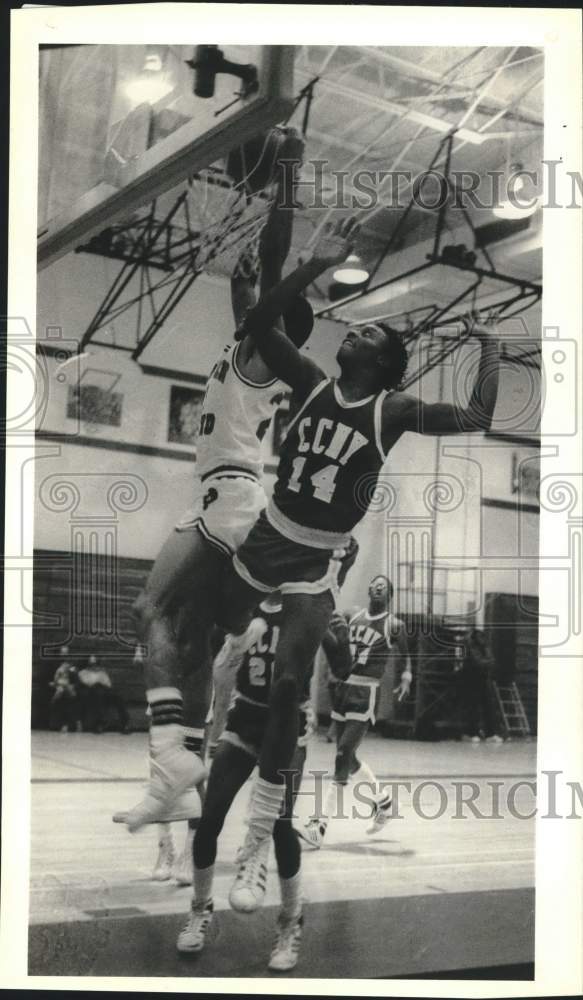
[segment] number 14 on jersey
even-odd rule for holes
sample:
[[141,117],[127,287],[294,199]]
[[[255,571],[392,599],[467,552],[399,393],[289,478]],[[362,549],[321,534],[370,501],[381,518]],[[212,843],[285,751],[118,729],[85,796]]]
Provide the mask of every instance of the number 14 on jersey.
[[[336,463],[331,463],[315,473],[310,477],[310,481],[313,487],[313,494],[315,498],[327,503],[331,503],[336,487],[336,477],[340,467]],[[306,457],[300,456],[293,461],[291,478],[288,483],[288,488],[294,492],[300,492],[302,475],[303,475],[306,461]]]

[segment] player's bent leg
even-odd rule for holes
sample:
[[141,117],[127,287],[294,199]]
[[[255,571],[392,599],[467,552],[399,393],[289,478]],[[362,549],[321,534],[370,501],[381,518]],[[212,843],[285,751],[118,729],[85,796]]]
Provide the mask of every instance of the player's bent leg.
[[[204,761],[203,749],[205,732],[205,720],[210,698],[210,670],[204,668],[184,677],[182,685],[184,700],[184,745],[187,751],[198,756],[199,760]],[[174,813],[181,811],[181,818],[187,819],[187,826],[184,845],[173,867],[173,875],[177,885],[193,885],[193,839],[199,820],[200,809],[193,811],[193,803],[198,797],[204,808],[205,782],[201,781],[197,785],[186,789],[172,807]]]
[[170,823],[161,823],[158,828],[158,852],[154,868],[151,876],[154,881],[167,881],[172,877],[173,867],[175,863],[175,850]]
[[334,606],[333,598],[330,592],[312,595],[300,594],[284,594],[282,598],[283,615],[274,668],[274,682],[271,687],[269,716],[259,762],[259,772],[262,779],[280,785],[284,791],[284,772],[289,768],[297,744],[299,719],[299,700],[307,671],[312,663],[329,622]]
[[276,820],[273,833],[281,896],[281,909],[278,917],[276,935],[268,966],[271,971],[286,972],[294,968],[298,960],[303,924],[300,867],[301,863],[301,851],[297,834],[292,824],[294,805],[302,778],[306,754],[305,747],[296,747],[290,770],[286,776],[285,805],[283,815]]
[[259,761],[259,776],[255,784],[252,812],[245,842],[240,851],[239,861],[253,853],[266,838],[270,838],[283,801],[285,791],[284,780],[285,771],[289,769],[298,737],[299,701],[306,673],[312,663],[333,611],[334,601],[330,591],[318,594],[284,594],[282,598],[283,611],[281,628],[275,660],[274,677],[270,693],[268,718]]
[[366,761],[357,756],[358,751],[369,727],[369,721],[363,721],[349,719],[346,723],[343,734],[342,743],[345,750],[345,756],[351,755],[349,779],[358,790],[358,800],[363,803],[370,802],[371,810],[371,821],[365,832],[370,835],[379,832],[389,820],[392,801],[390,795],[382,792],[377,777]]
[[[270,591],[264,588],[260,589],[241,577],[230,563],[225,570],[222,582],[222,595],[215,619],[217,625],[233,636],[241,635],[247,628],[251,619],[252,611],[257,605]],[[233,653],[237,654],[236,643],[233,647]]]
[[169,537],[156,561],[145,589],[134,607],[138,637],[146,655],[144,671],[151,722],[150,731],[150,778],[143,799],[129,811],[116,814],[113,821],[126,823],[132,833],[148,823],[184,818],[185,810],[192,816],[200,813],[200,807],[196,808],[196,795],[190,794],[186,803],[181,803],[180,798],[188,789],[192,789],[204,779],[206,772],[201,759],[184,748],[183,699],[180,687],[182,653],[178,640],[180,607],[188,600],[189,606],[197,608],[196,624],[199,635],[203,636],[214,611],[213,605],[224,567],[224,557],[204,540],[197,531],[175,532]]
[[316,851],[322,846],[328,827],[330,819],[338,814],[343,789],[347,786],[350,774],[353,759],[352,748],[353,736],[345,735],[347,724],[346,720],[336,719],[336,735],[337,743],[333,777],[325,800],[321,809],[320,814],[313,817],[302,827],[298,828],[298,832],[307,847]]
[[177,940],[177,950],[183,954],[196,954],[202,950],[212,920],[213,908],[212,894],[217,844],[226,816],[237,793],[251,773],[256,762],[252,755],[226,742],[220,742],[211,769],[207,785],[204,805],[200,821],[194,836],[193,852],[194,862],[194,890],[189,917]]

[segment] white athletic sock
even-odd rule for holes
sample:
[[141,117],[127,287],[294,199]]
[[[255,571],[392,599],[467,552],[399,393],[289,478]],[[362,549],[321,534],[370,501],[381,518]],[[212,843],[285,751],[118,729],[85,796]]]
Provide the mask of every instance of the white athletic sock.
[[277,784],[266,781],[258,776],[253,787],[249,814],[247,820],[250,832],[258,841],[272,836],[274,824],[281,812],[284,798],[285,788],[284,784]]
[[201,751],[204,739],[204,729],[200,728],[183,727],[184,745],[186,749],[202,757]]
[[150,741],[153,750],[177,742],[183,742],[183,701],[181,692],[175,687],[158,687],[146,691],[148,706],[151,714]]
[[187,853],[192,856],[193,841],[195,833],[195,829],[187,826],[186,837],[183,852],[186,856]]
[[321,824],[326,828],[330,818],[333,818],[337,815],[339,798],[341,794],[341,790],[345,787],[344,783],[333,780],[328,791],[322,813],[319,819]]
[[172,840],[171,823],[158,823],[158,839],[159,845],[163,845],[162,844]]
[[203,905],[212,898],[212,891],[215,865],[213,864],[201,870],[194,865],[194,901],[196,905]]
[[299,871],[289,879],[279,878],[282,909],[282,914],[286,920],[298,916],[302,908],[301,893],[301,871]]
[[359,769],[350,777],[352,783],[365,782],[371,785],[372,794],[376,801],[378,797],[378,788],[379,784],[376,775],[365,761],[361,761]]

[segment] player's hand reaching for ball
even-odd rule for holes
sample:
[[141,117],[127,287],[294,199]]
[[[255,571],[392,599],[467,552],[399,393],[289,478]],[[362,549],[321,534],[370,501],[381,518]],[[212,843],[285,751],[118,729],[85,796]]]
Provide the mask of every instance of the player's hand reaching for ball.
[[303,137],[298,129],[290,126],[286,126],[279,129],[283,137],[282,144],[279,151],[278,158],[280,160],[302,163],[305,143]]
[[360,228],[354,217],[350,217],[335,224],[327,224],[320,236],[312,256],[313,261],[326,269],[347,259],[354,247]]

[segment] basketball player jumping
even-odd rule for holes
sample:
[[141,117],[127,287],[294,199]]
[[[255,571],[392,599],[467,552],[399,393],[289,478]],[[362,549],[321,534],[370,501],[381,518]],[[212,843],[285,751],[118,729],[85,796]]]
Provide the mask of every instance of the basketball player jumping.
[[[226,566],[266,503],[262,483],[261,439],[288,389],[268,367],[253,340],[249,337],[225,349],[208,378],[197,445],[197,501],[169,536],[134,607],[139,644],[145,649],[144,674],[150,716],[150,778],[144,798],[133,808],[113,817],[134,832],[145,824],[192,816],[192,790],[207,774],[195,751],[202,741],[202,731],[184,729],[181,671],[199,666],[206,671],[210,668],[209,639],[221,594],[222,576]],[[261,236],[259,254],[261,266],[261,295],[278,283],[291,242],[295,172],[277,165],[276,182],[280,188]],[[314,320],[306,298],[292,295],[285,309],[284,324],[297,349],[307,340]],[[255,303],[252,280],[239,268],[232,279],[233,308],[237,325],[242,323],[246,310]],[[303,146],[295,130],[284,132],[279,158],[296,163],[300,161]],[[202,726],[208,705],[198,697],[197,720],[188,723]],[[194,651],[198,663],[187,662]]]
[[350,675],[336,685],[333,698],[332,717],[336,723],[336,737],[337,749],[333,782],[321,813],[297,831],[312,849],[321,848],[331,816],[335,816],[339,787],[347,785],[348,781],[367,782],[374,802],[371,821],[366,833],[372,834],[381,830],[390,817],[391,797],[380,791],[377,779],[367,762],[357,758],[357,752],[371,723],[375,722],[375,705],[380,683],[392,655],[396,657],[395,676],[400,675],[400,683],[394,693],[398,693],[400,701],[408,695],[412,680],[404,624],[389,611],[393,594],[392,583],[384,576],[380,575],[372,579],[369,588],[369,605],[351,617],[347,639],[352,663]]
[[481,431],[490,428],[498,391],[499,355],[497,342],[486,326],[475,324],[472,330],[481,347],[478,371],[468,404],[426,403],[397,389],[407,366],[407,354],[398,333],[385,324],[370,323],[348,331],[337,354],[341,377],[329,378],[313,361],[303,356],[279,328],[276,321],[298,294],[330,267],[348,258],[358,230],[354,220],[348,219],[323,234],[312,257],[273,289],[247,314],[242,334],[250,335],[270,369],[291,387],[297,408],[283,444],[273,497],[237,552],[227,584],[220,625],[233,632],[243,633],[251,609],[262,594],[278,589],[282,592],[282,619],[269,704],[269,715],[262,745],[247,834],[238,856],[240,863],[250,858],[271,835],[284,795],[283,773],[289,766],[297,740],[298,702],[305,674],[327,628],[334,605],[339,561],[354,526],[362,519],[373,496],[378,477],[391,449],[406,431],[436,435]]

